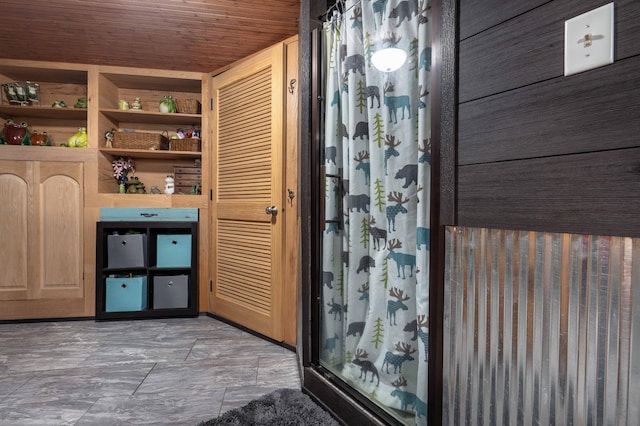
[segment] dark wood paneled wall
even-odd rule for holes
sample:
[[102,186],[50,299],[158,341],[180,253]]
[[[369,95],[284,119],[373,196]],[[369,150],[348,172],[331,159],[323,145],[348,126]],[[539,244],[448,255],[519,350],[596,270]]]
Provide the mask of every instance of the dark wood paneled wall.
[[464,1],[460,2],[459,81],[457,175],[457,221],[458,225],[545,231],[640,236],[640,0],[615,0],[615,64],[564,77],[564,21],[608,2],[600,0],[506,1]]

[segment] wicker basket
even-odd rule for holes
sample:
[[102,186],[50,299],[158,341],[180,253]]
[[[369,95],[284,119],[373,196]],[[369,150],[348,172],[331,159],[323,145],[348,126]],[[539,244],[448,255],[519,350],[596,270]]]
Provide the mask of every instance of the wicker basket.
[[175,99],[176,105],[177,113],[198,114],[200,111],[200,102],[195,99]]
[[183,139],[170,139],[170,151],[180,151],[201,152],[201,140],[198,138],[187,138]]
[[124,149],[158,150],[169,150],[169,139],[164,133],[162,134],[143,132],[114,132],[114,136],[112,144],[113,148]]

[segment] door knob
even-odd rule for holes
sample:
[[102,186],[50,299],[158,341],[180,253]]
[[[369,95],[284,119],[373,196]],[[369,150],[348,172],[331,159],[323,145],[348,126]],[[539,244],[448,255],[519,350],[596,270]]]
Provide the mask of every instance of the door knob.
[[276,206],[269,206],[271,207],[266,207],[265,212],[265,213],[269,215],[276,216],[278,211],[278,210]]

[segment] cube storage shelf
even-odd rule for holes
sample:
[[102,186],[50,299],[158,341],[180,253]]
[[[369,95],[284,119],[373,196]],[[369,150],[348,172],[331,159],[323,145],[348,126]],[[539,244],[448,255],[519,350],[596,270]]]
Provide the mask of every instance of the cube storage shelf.
[[136,221],[102,221],[97,223],[96,274],[96,320],[157,318],[198,316],[197,276],[198,222],[164,221]]

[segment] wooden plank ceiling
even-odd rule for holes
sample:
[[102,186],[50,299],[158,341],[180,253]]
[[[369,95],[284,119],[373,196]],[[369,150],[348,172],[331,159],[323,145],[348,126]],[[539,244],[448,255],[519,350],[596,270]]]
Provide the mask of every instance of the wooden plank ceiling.
[[0,57],[4,58],[128,66],[204,72],[212,72],[297,33],[299,16],[300,0],[57,0],[0,0]]

